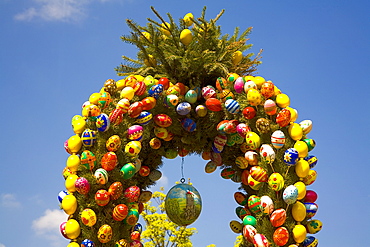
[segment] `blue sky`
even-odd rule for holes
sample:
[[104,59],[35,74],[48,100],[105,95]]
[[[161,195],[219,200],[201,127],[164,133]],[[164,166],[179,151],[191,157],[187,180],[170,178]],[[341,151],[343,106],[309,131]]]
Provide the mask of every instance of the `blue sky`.
[[[73,134],[70,124],[71,117],[80,113],[81,106],[91,93],[98,91],[106,79],[118,79],[113,68],[121,63],[121,55],[135,56],[136,48],[120,42],[120,36],[129,32],[124,19],[129,18],[145,25],[147,17],[155,18],[149,7],[153,6],[162,14],[170,12],[175,20],[190,12],[199,17],[203,5],[207,6],[207,19],[213,18],[221,9],[227,10],[219,22],[224,33],[231,33],[236,25],[244,29],[252,25],[253,31],[250,37],[254,53],[263,48],[263,63],[258,70],[260,75],[273,81],[282,91],[290,96],[292,107],[298,110],[299,120],[312,119],[314,126],[309,136],[318,143],[313,153],[319,160],[317,167],[318,179],[310,188],[318,193],[319,210],[315,218],[324,222],[323,230],[316,235],[322,247],[365,246],[365,239],[370,230],[370,213],[367,208],[370,203],[370,163],[368,157],[370,88],[369,84],[370,2],[365,0],[353,1],[336,0],[318,1],[251,1],[247,0],[227,1],[198,1],[70,0],[0,0],[0,65],[2,104],[2,113],[0,147],[1,166],[0,193],[0,247],[27,246],[66,246],[68,242],[58,232],[59,224],[67,217],[59,208],[57,194],[65,187],[61,173],[68,155],[63,148],[64,141]],[[194,226],[200,231],[193,238],[194,246],[205,246],[213,243],[219,246],[231,246],[236,236],[229,228],[229,221],[237,219],[234,211],[237,205],[232,197],[239,185],[219,177],[219,171],[209,174],[204,173],[205,162],[194,155],[185,159],[185,175],[190,178],[202,196],[203,212]],[[180,159],[166,161],[162,171],[165,177],[159,183],[168,189],[181,178]]]

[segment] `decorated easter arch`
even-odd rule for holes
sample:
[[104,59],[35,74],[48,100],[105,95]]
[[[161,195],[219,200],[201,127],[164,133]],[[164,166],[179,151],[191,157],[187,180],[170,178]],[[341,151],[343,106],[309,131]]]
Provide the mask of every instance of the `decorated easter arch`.
[[[122,40],[137,44],[140,50],[138,57],[142,64],[141,68],[122,64],[117,72],[125,77],[116,81],[108,78],[98,93],[93,93],[83,105],[82,114],[72,117],[72,124],[75,134],[66,141],[65,148],[69,155],[63,174],[66,180],[66,191],[61,192],[59,198],[63,209],[69,216],[67,221],[61,224],[62,235],[71,240],[70,247],[91,241],[98,246],[141,246],[140,240],[131,238],[131,233],[138,230],[137,222],[142,206],[151,196],[150,188],[161,176],[162,157],[170,159],[191,154],[200,154],[205,160],[205,172],[211,173],[220,168],[222,177],[240,183],[240,189],[234,196],[237,203],[236,213],[240,220],[230,222],[231,230],[243,235],[244,246],[287,246],[293,244],[305,246],[317,246],[317,239],[306,234],[313,234],[321,229],[322,222],[311,219],[317,211],[316,192],[305,189],[316,180],[316,171],[312,169],[317,164],[317,157],[308,154],[315,147],[315,142],[307,136],[313,126],[309,119],[296,123],[298,112],[290,106],[289,96],[280,91],[273,82],[252,74],[259,59],[251,59],[251,54],[243,55],[240,51],[250,47],[245,44],[247,32],[243,33],[238,40],[237,33],[229,39],[221,38],[215,23],[219,16],[208,22],[202,17],[197,21],[192,17],[191,39],[188,31],[183,35],[188,23],[185,17],[178,27],[172,20],[166,24],[151,21],[147,27],[140,27],[131,21],[127,22],[134,32]],[[200,66],[194,58],[199,52],[191,53],[190,49],[196,50],[205,42],[213,39],[220,43],[224,42],[217,52],[204,51],[210,60]],[[172,221],[180,225],[190,225],[198,216],[202,207],[198,200],[197,212],[191,211],[186,220],[171,212],[166,212]],[[159,49],[152,43],[165,41],[170,44]],[[176,208],[189,206],[188,201],[181,199]],[[220,66],[212,66],[222,53],[223,61]],[[312,222],[319,224],[319,229],[309,228]],[[167,55],[171,52],[180,52],[180,54]],[[182,51],[173,51],[179,47]],[[126,58],[130,63],[134,60]]]

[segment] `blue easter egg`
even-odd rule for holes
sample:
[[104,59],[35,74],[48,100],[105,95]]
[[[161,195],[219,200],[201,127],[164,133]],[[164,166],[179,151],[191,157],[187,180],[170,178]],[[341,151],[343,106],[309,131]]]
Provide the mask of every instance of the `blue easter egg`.
[[298,197],[298,190],[296,186],[292,185],[290,185],[284,190],[283,195],[283,200],[288,204],[292,204],[296,202]]
[[223,150],[224,146],[216,145],[213,143],[212,146],[212,151],[215,153],[221,153]]
[[110,126],[110,120],[108,115],[104,113],[103,113],[99,115],[96,120],[96,126],[99,131],[104,132],[108,130]]
[[92,147],[95,143],[97,139],[95,131],[93,131],[89,129],[85,129],[81,136],[81,140],[84,146],[87,147]]
[[142,225],[140,223],[136,223],[136,225],[134,227],[133,231],[137,231],[141,233],[142,231]]
[[149,96],[154,97],[156,99],[160,98],[159,97],[162,93],[164,89],[163,85],[162,84],[158,84],[153,86],[149,89],[150,90],[148,92]]
[[284,154],[284,161],[288,166],[295,165],[298,160],[299,156],[298,152],[297,150],[293,148],[290,148],[286,150]]
[[228,99],[227,101],[226,99],[225,105],[225,109],[226,107],[227,111],[233,114],[237,114],[240,110],[240,106],[238,102],[236,100],[232,99]]
[[67,195],[69,195],[69,192],[65,190],[63,190],[59,192],[58,197],[59,202],[62,203],[63,198]]
[[318,161],[317,157],[312,155],[310,155],[304,158],[304,161],[305,159],[308,163],[311,169],[315,167]]
[[86,239],[81,242],[81,247],[95,247],[95,246],[94,242],[88,239]]
[[316,203],[310,202],[305,202],[304,204],[306,208],[306,217],[308,218],[312,218],[316,213],[318,209],[318,205]]
[[195,121],[189,118],[185,118],[181,120],[181,121],[182,126],[186,131],[191,132],[195,131],[196,127],[196,125]]
[[180,115],[186,115],[190,113],[191,109],[191,104],[187,102],[183,102],[179,104],[178,105],[176,109],[177,113]]
[[305,240],[302,242],[302,246],[305,247],[317,247],[318,245],[318,241],[315,237],[311,236],[307,236]]
[[137,123],[143,126],[149,124],[151,122],[152,118],[152,113],[146,111],[142,111],[138,117],[136,119],[136,123]]

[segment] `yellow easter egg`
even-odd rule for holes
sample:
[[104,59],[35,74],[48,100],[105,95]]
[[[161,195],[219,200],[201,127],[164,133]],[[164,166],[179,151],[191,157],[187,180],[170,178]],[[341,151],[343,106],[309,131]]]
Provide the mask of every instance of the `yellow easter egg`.
[[301,225],[295,225],[292,231],[294,241],[297,243],[301,243],[305,240],[307,233],[305,226]]
[[288,109],[290,111],[291,115],[291,117],[290,122],[294,122],[296,121],[298,117],[298,113],[297,110],[292,108],[288,106],[288,107],[285,108]]
[[164,35],[169,36],[171,35],[170,31],[169,31],[171,27],[171,25],[167,22],[163,23],[162,22],[160,30]]
[[268,183],[269,187],[275,191],[280,191],[284,186],[284,179],[281,174],[275,172],[271,174],[268,180]]
[[306,216],[306,208],[304,204],[299,201],[298,201],[293,204],[292,211],[293,219],[294,217],[295,221],[300,222],[304,220]]
[[317,176],[317,172],[314,170],[310,169],[307,176],[304,178],[303,179],[303,183],[304,181],[305,185],[310,185],[316,181]]
[[232,56],[232,61],[233,65],[237,65],[242,60],[243,56],[241,51],[235,51]]
[[294,148],[297,150],[299,157],[299,158],[303,158],[307,156],[308,154],[308,147],[306,143],[307,142],[302,141],[298,141],[294,144]]
[[257,86],[258,89],[260,89],[262,85],[265,81],[265,80],[266,79],[261,76],[255,76],[253,80]]
[[307,176],[310,169],[309,164],[306,160],[302,159],[301,159],[297,161],[295,165],[295,171],[298,177],[300,177],[302,179],[306,177]]
[[284,108],[288,107],[290,104],[290,97],[289,99],[288,95],[281,93],[276,96],[276,102],[279,107]]
[[274,87],[274,96],[278,96],[277,95],[282,93],[280,89],[278,87],[277,88],[275,84]]
[[80,235],[81,231],[79,223],[74,219],[70,219],[66,222],[65,227],[65,232],[66,236],[70,239],[75,239]]
[[80,245],[76,242],[71,242],[66,246],[69,247],[80,247]]
[[126,82],[125,79],[119,79],[121,80],[117,80],[116,83],[117,90],[121,90],[126,86]]
[[192,13],[187,13],[183,18],[183,20],[186,26],[188,26],[188,27],[192,25],[193,23],[193,21],[194,17]]
[[66,165],[69,169],[72,172],[76,172],[78,169],[79,164],[80,166],[80,160],[79,156],[78,156],[74,154],[73,154],[69,156],[67,160]]
[[166,128],[162,127],[155,127],[154,129],[154,133],[156,136],[157,137],[162,139],[166,139],[168,136],[168,132]]
[[89,100],[90,103],[97,105],[100,97],[101,97],[101,94],[99,93],[94,93],[90,95]]
[[65,181],[65,186],[68,191],[72,193],[76,191],[75,185],[76,179],[77,181],[78,177],[76,174],[73,174],[69,175]]
[[75,196],[71,194],[69,194],[64,197],[61,204],[63,209],[64,210],[66,214],[70,215],[74,214],[77,208],[77,200]]
[[251,80],[252,82],[254,80],[254,76],[244,76],[244,80],[247,81]]
[[71,136],[68,140],[68,149],[69,149],[71,153],[76,153],[80,151],[78,150],[80,150],[82,146],[82,142],[81,138],[77,135],[73,135],[75,136]]
[[130,156],[136,156],[140,153],[142,146],[140,141],[130,141],[130,142],[126,144],[125,149],[125,153]]
[[80,134],[85,130],[86,125],[86,121],[83,119],[78,119],[80,120],[75,120],[72,125],[74,133],[79,135]]
[[248,175],[247,182],[250,187],[254,190],[259,190],[263,184],[263,182],[260,182],[256,180],[250,175]]
[[84,225],[91,227],[96,224],[97,219],[96,214],[92,209],[87,208],[83,210],[81,214],[81,220]]
[[296,141],[300,140],[303,136],[303,132],[301,126],[297,123],[293,123],[289,125],[288,132],[291,138]]
[[134,76],[137,80],[138,81],[143,81],[145,78],[141,75],[134,75]]
[[76,116],[73,116],[71,120],[71,124],[73,125],[75,121],[81,120],[84,119],[83,117],[79,115],[74,115]]
[[246,133],[246,144],[250,149],[255,150],[259,148],[261,144],[261,140],[258,134],[254,132],[250,131]]
[[185,29],[181,31],[180,35],[180,39],[181,43],[182,43],[186,46],[190,44],[192,40],[193,36],[192,37],[192,33],[189,29]]
[[300,181],[297,182],[293,185],[297,188],[298,192],[298,196],[297,199],[300,200],[301,200],[305,197],[306,193],[306,186],[304,182]]
[[124,87],[121,92],[120,95],[121,100],[123,98],[128,98],[126,99],[131,100],[134,96],[135,92],[133,88],[131,87]]
[[248,90],[247,95],[247,99],[250,105],[255,106],[259,105],[261,103],[262,97],[259,91],[253,88],[252,88]]

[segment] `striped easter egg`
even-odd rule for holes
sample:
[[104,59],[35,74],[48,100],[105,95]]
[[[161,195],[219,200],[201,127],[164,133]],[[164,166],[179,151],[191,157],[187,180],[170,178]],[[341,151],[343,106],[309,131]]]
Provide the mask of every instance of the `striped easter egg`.
[[253,178],[254,179],[259,182],[267,182],[268,178],[268,176],[267,171],[263,168],[259,166],[252,166],[250,170],[250,174]]
[[116,206],[113,211],[113,219],[117,221],[121,221],[125,219],[128,213],[128,207],[124,204],[120,204]]
[[240,106],[238,102],[236,100],[232,99],[228,99],[227,101],[226,99],[225,105],[225,109],[226,107],[227,111],[233,114],[237,114],[240,110]]
[[261,202],[260,197],[259,197],[255,195],[251,195],[248,199],[248,207],[251,211],[253,213],[257,213],[261,212]]
[[281,130],[277,130],[273,132],[271,136],[271,142],[274,147],[278,149],[282,148],[284,146],[286,138],[285,140],[285,135]]

